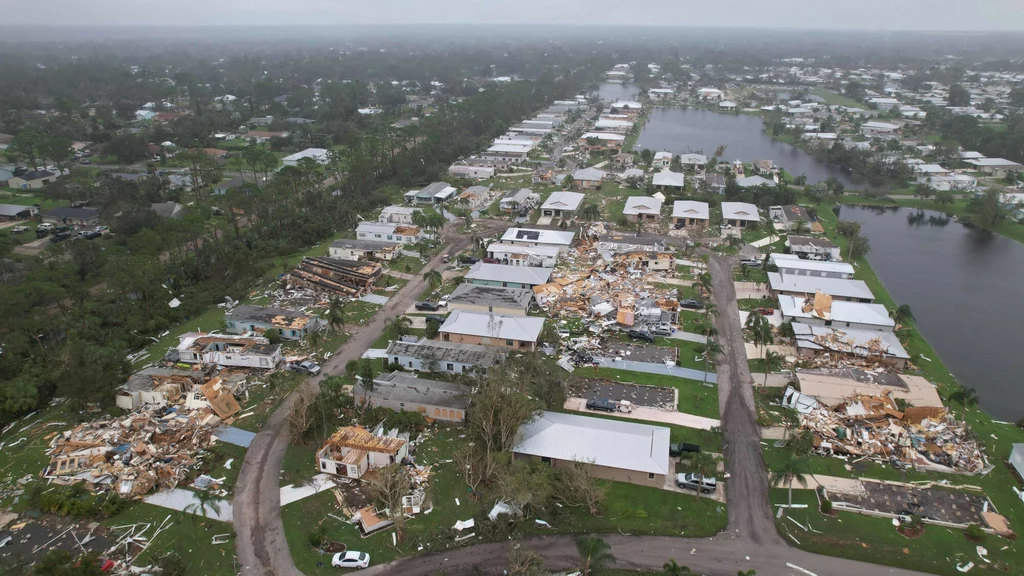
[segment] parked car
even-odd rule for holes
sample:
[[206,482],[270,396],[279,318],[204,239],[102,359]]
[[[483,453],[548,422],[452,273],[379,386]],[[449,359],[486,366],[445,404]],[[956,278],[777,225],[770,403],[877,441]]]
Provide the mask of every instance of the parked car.
[[670,324],[666,322],[662,322],[651,327],[650,332],[656,335],[669,336],[673,334],[674,330]]
[[774,308],[760,307],[752,311],[755,313],[760,314],[764,316],[771,316],[774,312]]
[[53,243],[61,242],[72,238],[72,233],[67,231],[63,232],[59,232],[52,235],[50,241]]
[[442,261],[443,263],[447,263],[450,262],[451,258],[450,254],[445,253],[445,254],[442,255]]
[[51,223],[42,223],[37,226],[37,230],[45,230],[49,231],[54,229],[54,225]]
[[83,232],[79,235],[87,240],[91,240],[102,237],[102,232],[95,230],[91,230],[89,231]]
[[677,443],[669,445],[669,452],[670,456],[677,457],[684,453],[699,453],[701,450],[700,446],[688,443]]
[[685,223],[681,222],[677,222],[679,223],[674,224],[673,228],[677,230],[683,229],[685,227]]
[[589,399],[586,403],[586,408],[589,410],[612,412],[616,412],[618,408],[617,404],[607,399]]
[[752,259],[744,259],[739,262],[744,267],[748,267],[759,268],[762,266],[762,262],[760,260]]
[[369,566],[370,557],[367,553],[355,551],[348,551],[335,554],[332,559],[332,567],[343,568],[365,568]]
[[21,226],[16,226],[12,228],[12,233],[19,233],[24,232],[30,229],[28,226],[19,225]]
[[100,225],[95,227],[95,230],[102,232],[109,230],[109,227],[104,225]]
[[309,375],[317,375],[321,371],[321,367],[315,363],[307,360],[297,364],[290,364],[289,368],[294,371],[303,372]]
[[415,305],[415,309],[421,311],[436,311],[441,308],[440,304],[433,302],[417,302]]
[[494,264],[500,264],[499,260],[492,258],[483,258],[483,262],[485,263]]
[[475,264],[481,260],[476,257],[465,255],[459,257],[459,262],[463,264],[468,264],[470,265]]
[[715,478],[703,478],[701,475],[693,473],[678,473],[676,476],[676,485],[681,488],[693,490],[698,490],[702,493],[707,494],[715,492],[717,487],[717,482]]
[[38,228],[36,230],[36,237],[39,238],[43,238],[50,234],[50,229]]
[[649,332],[645,330],[638,330],[634,329],[628,331],[627,334],[631,339],[636,340],[640,340],[651,343],[655,342],[655,336]]
[[680,306],[683,308],[699,310],[704,308],[704,303],[698,300],[692,299],[685,299],[680,302]]
[[425,317],[425,322],[436,322],[442,325],[446,320],[445,316],[438,315],[429,315]]

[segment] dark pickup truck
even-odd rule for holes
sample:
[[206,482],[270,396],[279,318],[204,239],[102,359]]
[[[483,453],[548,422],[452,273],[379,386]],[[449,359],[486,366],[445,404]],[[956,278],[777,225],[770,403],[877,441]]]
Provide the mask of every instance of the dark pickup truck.
[[670,456],[677,457],[685,453],[699,453],[701,450],[700,446],[688,443],[678,443],[669,445],[669,452]]
[[589,399],[586,404],[586,408],[589,410],[612,412],[616,412],[618,408],[617,404],[607,399]]
[[626,333],[631,339],[636,340],[640,340],[651,343],[655,342],[655,336],[649,332],[644,330],[630,330]]

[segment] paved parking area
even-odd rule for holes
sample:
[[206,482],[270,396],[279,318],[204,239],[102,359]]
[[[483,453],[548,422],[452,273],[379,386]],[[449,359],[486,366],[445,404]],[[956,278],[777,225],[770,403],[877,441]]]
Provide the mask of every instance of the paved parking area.
[[649,407],[675,410],[677,403],[677,390],[673,388],[651,386],[639,384],[614,382],[603,380],[583,380],[572,386],[570,392],[570,396],[592,399],[608,399],[618,401],[626,400],[636,405]]
[[662,363],[666,361],[675,362],[678,352],[676,348],[654,346],[642,344],[621,342],[609,342],[605,347],[605,352],[602,356],[620,357],[624,360],[629,360],[635,362]]
[[902,485],[862,481],[864,492],[860,494],[840,492],[830,492],[829,497],[835,502],[845,502],[865,509],[894,514],[919,514],[925,518],[960,524],[983,523],[981,515],[986,497],[980,493],[932,488],[920,489]]

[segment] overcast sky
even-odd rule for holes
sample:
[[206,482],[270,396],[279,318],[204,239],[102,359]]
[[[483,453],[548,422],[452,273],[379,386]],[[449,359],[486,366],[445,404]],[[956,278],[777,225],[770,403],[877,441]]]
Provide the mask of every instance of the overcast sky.
[[672,26],[895,30],[1024,30],[1024,0],[728,0],[721,2],[682,0],[2,0],[2,24],[105,25],[193,25],[400,24],[436,23],[649,25]]

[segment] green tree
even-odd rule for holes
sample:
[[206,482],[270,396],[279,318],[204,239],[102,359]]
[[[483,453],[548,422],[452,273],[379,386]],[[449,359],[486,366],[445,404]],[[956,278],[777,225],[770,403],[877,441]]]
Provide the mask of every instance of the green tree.
[[216,516],[221,514],[223,507],[223,501],[218,498],[215,494],[204,490],[193,491],[193,502],[185,507],[183,511],[194,516],[200,516],[205,519],[210,517],[210,514]]
[[332,330],[337,330],[341,327],[344,327],[346,321],[345,316],[345,301],[338,297],[335,297],[330,300],[328,308],[326,312],[325,318],[328,325]]
[[606,569],[608,565],[616,562],[615,558],[612,554],[610,545],[603,540],[599,538],[591,536],[581,537],[576,540],[577,548],[583,563],[581,569],[584,576],[589,576],[600,573]]
[[965,408],[970,408],[976,406],[980,401],[980,397],[974,388],[965,387],[961,385],[949,395],[949,399],[961,405]]
[[802,173],[796,176],[795,176],[793,181],[795,186],[806,186],[808,178],[805,173]]
[[768,375],[772,372],[780,370],[783,366],[783,359],[782,355],[769,349],[765,354],[763,360],[765,372],[765,377],[764,386],[767,386]]
[[360,363],[360,372],[359,376],[362,381],[363,387],[368,391],[372,391],[374,386],[375,371],[370,360],[367,358]]
[[577,216],[584,222],[592,222],[600,220],[601,216],[600,209],[596,203],[589,202],[580,209]]
[[971,107],[971,97],[969,92],[966,88],[959,84],[952,84],[949,88],[947,101],[950,107]]
[[792,506],[792,485],[794,481],[806,488],[808,484],[806,476],[810,473],[809,465],[806,457],[798,456],[795,451],[790,453],[788,458],[780,465],[770,472],[769,477],[771,486],[787,485],[788,491],[788,503]]
[[851,261],[861,257],[865,257],[870,252],[871,248],[869,240],[864,235],[858,234],[850,238],[849,243],[849,258]]
[[443,278],[440,271],[436,270],[429,270],[423,274],[423,279],[434,292],[443,284]]
[[974,198],[968,203],[967,210],[973,214],[972,219],[976,219],[977,222],[983,226],[992,226],[1007,216],[1000,203],[999,193],[995,190],[989,189],[979,198]]
[[394,316],[389,322],[387,326],[387,332],[393,336],[396,340],[408,334],[412,321],[408,317],[402,316]]
[[910,305],[906,304],[902,304],[892,311],[891,316],[897,324],[906,325],[912,324],[916,319]]
[[745,326],[749,331],[755,345],[760,349],[767,345],[773,344],[774,340],[772,328],[766,317],[759,313],[755,312],[751,312],[746,319]]
[[687,576],[693,574],[688,567],[679,565],[673,558],[663,565],[663,570],[662,574],[665,576]]
[[[695,454],[691,457],[690,464],[694,473],[699,475],[703,478],[712,478],[717,474],[719,461],[717,457],[708,452],[700,452]],[[698,489],[696,492],[696,498],[699,499],[702,491]]]
[[45,136],[35,131],[29,130],[25,130],[15,135],[5,151],[5,155],[15,162],[25,160],[34,170],[39,168],[41,155],[39,150],[40,146],[45,138]]
[[705,343],[697,346],[697,351],[704,356],[704,369],[703,382],[707,383],[707,376],[710,365],[711,358],[712,358],[724,353],[724,348],[714,340],[709,337]]

